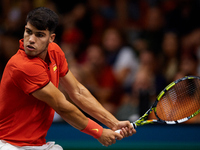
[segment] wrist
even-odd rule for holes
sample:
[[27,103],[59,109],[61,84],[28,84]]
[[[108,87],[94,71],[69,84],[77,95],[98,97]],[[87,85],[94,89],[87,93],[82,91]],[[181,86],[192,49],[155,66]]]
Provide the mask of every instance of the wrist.
[[111,128],[114,132],[115,130],[119,129],[120,125],[120,121],[115,121],[117,122],[114,122]]
[[92,120],[88,118],[88,123],[85,129],[81,130],[81,132],[88,134],[92,136],[97,139],[101,136],[103,131],[103,127],[98,124]]

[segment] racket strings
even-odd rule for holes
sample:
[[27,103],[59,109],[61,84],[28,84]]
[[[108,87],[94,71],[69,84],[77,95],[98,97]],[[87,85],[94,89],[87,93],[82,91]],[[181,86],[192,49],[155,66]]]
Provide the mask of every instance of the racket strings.
[[199,109],[200,109],[200,83],[199,79],[192,79],[188,80],[184,80],[175,84],[174,86],[167,91],[159,101],[157,105],[156,112],[157,116],[161,119],[167,121],[174,121],[188,117],[194,113]]

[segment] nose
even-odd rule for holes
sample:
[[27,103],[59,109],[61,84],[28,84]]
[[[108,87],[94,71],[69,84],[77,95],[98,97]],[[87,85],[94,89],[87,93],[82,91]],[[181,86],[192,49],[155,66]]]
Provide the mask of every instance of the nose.
[[31,36],[30,34],[29,40],[30,44],[36,43],[35,42],[35,38],[36,38],[34,34],[32,34]]

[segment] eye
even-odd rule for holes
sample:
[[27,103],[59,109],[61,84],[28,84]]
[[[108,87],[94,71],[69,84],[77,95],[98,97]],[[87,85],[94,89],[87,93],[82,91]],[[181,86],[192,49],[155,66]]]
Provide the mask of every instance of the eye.
[[44,37],[46,35],[43,33],[39,32],[34,35],[37,37]]
[[37,37],[43,37],[43,35],[41,34],[36,34]]
[[26,33],[30,35],[32,34],[32,31],[30,29],[26,29]]

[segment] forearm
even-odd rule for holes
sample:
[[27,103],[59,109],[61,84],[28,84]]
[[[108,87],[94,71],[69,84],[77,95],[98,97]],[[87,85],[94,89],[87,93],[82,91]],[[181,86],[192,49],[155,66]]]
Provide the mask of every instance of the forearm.
[[84,111],[110,128],[117,127],[118,127],[118,123],[119,121],[109,112],[104,108],[102,106],[92,95],[80,82],[78,82],[71,72],[70,70],[65,76],[61,78],[61,81],[62,85],[68,94],[71,100],[79,107]]
[[33,96],[38,99],[46,103],[56,111],[63,119],[74,127],[80,130],[84,129],[87,125],[88,124],[88,120],[86,116],[75,106],[68,101],[67,102],[66,98],[51,82],[41,89],[38,90],[32,93]]
[[84,111],[90,115],[104,124],[108,127],[110,128],[117,127],[118,121],[114,116],[103,107],[102,106],[95,98],[84,86],[80,85],[79,88],[79,92],[77,93],[71,97],[75,104],[81,108]]
[[72,104],[68,102],[67,106],[68,105],[67,107],[64,107],[68,109],[64,109],[63,110],[64,106],[63,104],[62,106],[58,108],[56,112],[68,123],[79,130],[80,130],[84,129],[87,125],[88,124],[88,120],[86,116],[76,107]]

